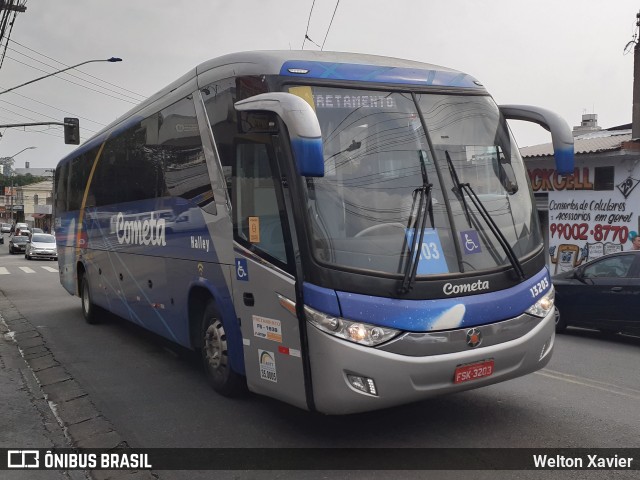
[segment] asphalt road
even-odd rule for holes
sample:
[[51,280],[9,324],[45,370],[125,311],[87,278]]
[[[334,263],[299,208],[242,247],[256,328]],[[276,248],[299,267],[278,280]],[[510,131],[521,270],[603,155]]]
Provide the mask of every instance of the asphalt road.
[[[413,447],[581,447],[640,448],[640,338],[613,336],[570,328],[567,334],[557,336],[554,355],[547,368],[522,378],[481,389],[386,410],[343,417],[330,417],[306,412],[270,399],[251,394],[232,400],[219,396],[209,388],[193,359],[185,352],[127,322],[110,316],[105,323],[93,326],[83,322],[79,298],[70,296],[59,284],[55,261],[28,261],[22,256],[10,256],[6,245],[0,245],[0,289],[41,333],[55,357],[88,393],[92,402],[133,447]],[[611,478],[600,472],[505,472],[498,478]],[[160,478],[255,478],[259,475],[237,472],[200,473],[196,472],[161,472]],[[332,478],[427,478],[423,472],[354,472],[342,472]],[[436,478],[471,478],[470,473],[441,472]],[[300,473],[289,478],[327,478],[329,473]],[[261,478],[287,478],[291,472],[267,472]],[[472,478],[496,478],[497,472],[476,472]],[[614,478],[634,478],[634,472],[619,472]]]

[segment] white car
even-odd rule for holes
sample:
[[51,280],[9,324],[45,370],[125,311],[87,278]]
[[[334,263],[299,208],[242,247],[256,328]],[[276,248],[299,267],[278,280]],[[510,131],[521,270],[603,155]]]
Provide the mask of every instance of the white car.
[[25,257],[28,261],[34,258],[47,258],[53,260],[58,260],[56,239],[54,235],[48,234],[35,233],[31,236],[31,240],[27,243],[25,251]]

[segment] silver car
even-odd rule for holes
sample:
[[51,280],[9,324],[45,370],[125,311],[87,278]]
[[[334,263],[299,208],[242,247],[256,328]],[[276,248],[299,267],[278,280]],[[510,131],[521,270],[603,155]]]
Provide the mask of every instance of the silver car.
[[31,236],[31,240],[27,243],[25,253],[25,258],[29,260],[36,258],[47,258],[53,260],[57,260],[57,248],[55,236],[50,234],[35,233]]

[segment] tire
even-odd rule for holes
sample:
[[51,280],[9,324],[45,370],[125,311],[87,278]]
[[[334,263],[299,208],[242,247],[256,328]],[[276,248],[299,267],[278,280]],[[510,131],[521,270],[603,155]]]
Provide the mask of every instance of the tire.
[[91,324],[95,324],[99,323],[98,312],[98,307],[92,302],[92,298],[90,285],[86,274],[83,274],[81,282],[81,289],[80,293],[82,310],[83,315],[87,323]]
[[557,333],[561,333],[565,331],[567,327],[566,321],[565,320],[561,315],[559,310],[556,306],[555,309],[555,330]]
[[201,324],[201,331],[202,346],[200,350],[201,358],[207,379],[214,390],[224,396],[235,397],[243,393],[246,389],[246,383],[245,378],[232,370],[229,361],[227,338],[223,323],[212,301],[209,301],[205,309]]

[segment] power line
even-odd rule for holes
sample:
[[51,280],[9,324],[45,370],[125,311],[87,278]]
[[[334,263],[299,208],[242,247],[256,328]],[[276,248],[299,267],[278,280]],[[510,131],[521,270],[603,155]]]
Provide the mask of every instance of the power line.
[[[131,96],[103,86],[85,79],[77,75],[67,72],[63,75],[68,75],[71,77],[95,86],[124,97],[129,98],[137,102],[141,102],[143,99],[136,98]],[[39,63],[46,66],[57,70],[59,68],[57,66],[51,65],[23,53],[10,47],[7,49],[10,50],[29,59]],[[30,66],[34,69],[36,67]],[[9,58],[16,60],[10,57]],[[65,80],[64,78],[61,79]]]
[[311,18],[313,10],[315,4],[315,0],[313,0],[313,1],[309,14],[307,26],[304,37],[302,46],[302,50],[304,50],[305,41],[308,39],[313,42],[308,36],[308,34],[310,23]]
[[[0,100],[0,102],[2,102],[24,110],[45,117],[50,118],[50,119],[59,121],[59,117],[54,117],[50,115],[44,114],[44,113],[31,110],[23,106],[17,105],[5,100]],[[97,132],[88,128],[84,127],[82,128],[92,133],[97,133]]]
[[340,0],[337,0],[336,6],[333,13],[332,17],[323,42],[321,48],[321,52],[323,49],[327,38],[334,19]]
[[[124,102],[136,105],[140,102],[136,101],[132,101],[117,97],[109,94],[72,81],[62,77],[57,77],[59,79],[75,85],[101,94],[118,100]],[[36,70],[46,73],[51,73],[46,71],[28,64],[20,61],[12,57],[6,56],[11,60],[18,63],[22,64]],[[124,95],[119,93],[118,93],[118,95]],[[99,88],[104,88],[103,86]]]
[[[53,106],[43,102],[24,95],[14,91],[10,94],[19,96],[31,101],[62,112],[70,115],[96,124],[103,127],[107,125],[106,124],[84,117],[72,112],[70,112],[61,108]],[[5,87],[0,86],[1,89]]]
[[[147,98],[146,96],[112,83],[78,69],[75,70],[82,74],[95,79],[106,84],[110,85],[127,92],[139,97],[143,100]],[[18,45],[23,48],[53,61],[60,64],[65,67],[70,67],[67,64],[35,50],[21,43],[11,39],[11,43]],[[16,52],[26,56],[26,55],[14,49],[10,49]],[[35,60],[43,63],[38,60]]]

